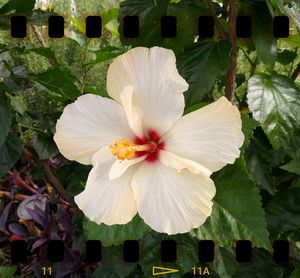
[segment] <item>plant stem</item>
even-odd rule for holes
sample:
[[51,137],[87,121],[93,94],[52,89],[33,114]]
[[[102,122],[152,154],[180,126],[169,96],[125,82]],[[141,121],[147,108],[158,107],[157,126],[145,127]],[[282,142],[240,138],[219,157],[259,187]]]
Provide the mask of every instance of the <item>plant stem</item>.
[[250,74],[249,75],[249,79],[254,75],[256,68],[256,67],[258,63],[258,58],[257,56],[255,60],[251,66]]
[[228,7],[228,0],[223,0],[222,15],[224,17],[228,16],[227,15]]
[[46,161],[44,161],[43,164],[46,174],[47,177],[50,182],[55,188],[60,195],[71,204],[74,208],[78,209],[78,207],[77,205],[72,198],[71,198],[66,190],[58,179],[53,173],[50,165],[48,160]]
[[227,74],[227,79],[225,91],[225,96],[229,101],[233,101],[235,85],[236,72],[237,60],[237,48],[236,27],[236,19],[238,11],[238,0],[230,0],[229,5],[229,36],[231,43],[230,59],[229,68]]
[[237,48],[243,51],[241,52],[245,53],[244,54],[246,58],[250,64],[252,67],[254,63],[253,61],[252,61],[250,57],[245,50],[241,47]]
[[219,34],[223,40],[229,39],[228,38],[228,36],[225,31],[221,24],[219,19],[217,15],[213,6],[213,4],[211,0],[206,0],[207,5],[209,10],[210,15],[214,18],[214,21]]
[[38,27],[32,24],[30,24],[31,27],[36,37],[40,44],[43,48],[46,48],[47,46],[42,36],[42,35],[37,28]]
[[[38,26],[36,26],[32,24],[30,24],[31,27],[34,33],[42,48],[47,48],[46,42],[44,40],[42,35],[39,31],[37,27]],[[55,65],[55,61],[51,60],[53,59],[48,59],[50,64],[53,66]]]
[[295,81],[300,73],[300,62],[299,62],[296,68],[293,72],[291,76],[291,79]]
[[13,200],[22,201],[27,198],[30,197],[29,195],[19,194],[14,195],[9,192],[5,191],[0,191],[0,198],[5,197],[11,199],[13,198]]

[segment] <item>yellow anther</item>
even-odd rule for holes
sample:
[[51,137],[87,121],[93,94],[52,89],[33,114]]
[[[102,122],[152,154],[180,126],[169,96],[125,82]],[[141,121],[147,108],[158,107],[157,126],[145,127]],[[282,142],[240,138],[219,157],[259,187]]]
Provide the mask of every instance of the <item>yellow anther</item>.
[[134,143],[126,139],[119,139],[113,144],[109,145],[109,149],[111,150],[112,154],[117,156],[120,160],[128,159],[128,160],[133,158],[135,156],[135,152],[137,149],[134,145]]

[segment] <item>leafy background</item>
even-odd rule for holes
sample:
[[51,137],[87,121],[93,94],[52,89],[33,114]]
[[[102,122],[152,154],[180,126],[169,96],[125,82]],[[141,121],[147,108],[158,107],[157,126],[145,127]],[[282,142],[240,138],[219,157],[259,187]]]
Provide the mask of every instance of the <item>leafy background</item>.
[[[166,0],[84,1],[68,1],[0,0],[0,9],[0,228],[0,277],[41,277],[41,266],[53,266],[55,277],[151,277],[151,265],[160,265],[180,269],[180,274],[173,274],[169,277],[192,277],[191,271],[194,266],[208,266],[211,277],[300,277],[300,98],[300,60],[299,56],[300,38],[300,4],[296,1],[274,0],[225,1]],[[97,225],[84,217],[74,204],[73,197],[83,190],[90,167],[66,160],[58,151],[53,141],[55,124],[66,105],[85,93],[107,96],[105,82],[107,67],[114,57],[135,46],[145,46],[150,47],[156,45],[173,49],[177,57],[177,68],[190,85],[186,94],[186,114],[211,102],[224,94],[233,100],[241,112],[245,140],[240,158],[213,175],[217,189],[212,214],[202,226],[186,234],[171,236],[154,232],[137,216],[127,225]],[[238,1],[238,14],[251,15],[253,24],[253,34],[251,38],[237,39],[231,34],[235,24],[230,19]],[[100,239],[104,246],[103,262],[95,264],[84,263],[84,244],[87,239]],[[159,246],[161,239],[176,239],[178,246],[178,261],[174,264],[162,264],[159,260]],[[213,39],[203,39],[196,36],[198,15],[215,15],[218,24]],[[9,31],[10,15],[20,14],[28,16],[28,36],[24,39],[11,39]],[[102,16],[104,28],[102,39],[86,39],[85,34],[85,16],[92,13]],[[51,264],[46,258],[46,239],[62,239],[65,245],[65,262]],[[65,16],[65,37],[61,39],[48,39],[47,34],[47,16],[60,13]],[[140,263],[122,263],[122,242],[126,239],[139,239],[141,247]],[[272,242],[277,239],[288,239],[290,246],[290,261],[286,264],[275,264],[272,258]],[[216,245],[214,262],[207,264],[197,262],[197,242],[201,239],[212,239]],[[176,39],[161,39],[159,20],[162,15],[176,15],[178,22],[178,35]],[[140,38],[130,39],[121,36],[123,15],[140,15]],[[235,258],[235,242],[240,239],[250,239],[254,247],[252,263],[236,263]],[[276,40],[272,34],[272,17],[284,14],[290,17],[290,37]],[[18,239],[26,240],[28,248],[28,257],[25,262],[15,265],[11,263],[10,250],[11,242]]]

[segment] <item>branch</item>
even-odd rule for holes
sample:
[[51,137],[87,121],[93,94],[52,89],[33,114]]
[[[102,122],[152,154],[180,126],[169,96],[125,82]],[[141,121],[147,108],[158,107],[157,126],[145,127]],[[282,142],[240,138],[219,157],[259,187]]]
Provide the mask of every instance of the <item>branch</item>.
[[6,198],[15,200],[19,201],[23,201],[25,199],[29,197],[30,197],[32,196],[21,194],[14,194],[16,195],[9,193],[11,192],[4,191],[0,191],[0,198],[6,197]]
[[223,40],[229,39],[225,31],[222,26],[218,17],[213,6],[213,4],[211,0],[206,0],[207,5],[209,10],[210,15],[214,18],[214,21],[219,34]]
[[[32,24],[30,24],[31,27],[34,33],[42,48],[46,48],[47,46],[44,40],[42,35],[39,31],[37,27],[38,26],[36,26]],[[51,59],[49,59],[49,63],[52,65],[55,65],[55,61],[54,61]]]
[[295,81],[296,80],[300,73],[300,63],[299,63],[296,68],[293,72],[291,76],[291,79]]
[[44,161],[43,164],[46,174],[46,176],[50,182],[55,188],[60,195],[71,204],[74,208],[78,209],[78,207],[76,203],[74,201],[72,197],[70,197],[68,193],[61,183],[53,173],[51,167],[49,163],[49,161]]
[[236,72],[237,60],[237,48],[236,27],[236,19],[238,11],[238,0],[231,0],[229,4],[229,35],[231,43],[230,60],[229,68],[227,74],[227,79],[225,91],[225,96],[229,101],[233,100],[235,85]]
[[225,16],[227,15],[228,7],[228,0],[223,0],[222,15]]
[[42,35],[38,30],[36,26],[32,24],[30,24],[31,27],[37,39],[43,48],[46,48],[47,46],[42,36]]

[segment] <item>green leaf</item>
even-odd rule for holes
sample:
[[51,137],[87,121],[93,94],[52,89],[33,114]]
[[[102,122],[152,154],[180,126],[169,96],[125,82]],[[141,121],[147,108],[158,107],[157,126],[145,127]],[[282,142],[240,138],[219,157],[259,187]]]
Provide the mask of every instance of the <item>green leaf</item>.
[[55,143],[52,136],[44,136],[40,134],[35,134],[32,139],[32,141],[31,143],[33,148],[34,148],[38,155],[41,160],[44,160],[53,157],[59,153],[59,152]]
[[258,126],[258,122],[252,118],[250,118],[248,114],[244,113],[241,113],[242,125],[242,131],[245,137],[243,145],[241,149],[245,150],[249,145],[250,143],[250,138],[252,137],[254,129]]
[[291,188],[285,189],[277,193],[275,196],[267,206],[266,209],[266,217],[268,225],[268,228],[271,233],[275,232],[279,233],[295,231],[300,229],[300,205],[299,207],[300,199],[300,188],[294,187],[296,188]]
[[84,229],[86,238],[92,240],[100,240],[104,246],[119,245],[125,240],[134,240],[142,238],[145,234],[149,233],[151,229],[150,229],[137,214],[130,222],[124,225],[113,225],[109,226],[104,224],[99,225],[85,217],[83,224]]
[[13,134],[9,134],[7,137],[5,142],[0,147],[0,178],[10,170],[15,164],[19,158],[21,154],[21,146],[19,138],[17,137]]
[[9,96],[12,108],[17,112],[22,115],[26,112],[27,108],[26,104],[19,99],[15,96],[7,95]]
[[211,215],[202,226],[191,232],[196,235],[198,239],[207,239],[212,240],[221,247],[228,247],[233,246],[234,242],[241,239],[251,240],[253,246],[260,247],[271,250],[271,246],[268,237],[268,233],[266,226],[264,211],[261,206],[261,199],[258,188],[255,185],[249,178],[242,158],[238,158],[234,165],[229,165],[212,176],[216,186],[216,195],[213,200],[213,210]]
[[278,11],[278,12],[286,15],[289,16],[290,20],[295,22],[299,30],[300,28],[300,2],[298,1],[277,0],[269,0],[272,4]]
[[245,278],[254,277],[259,278],[270,277],[283,278],[290,277],[290,271],[285,265],[281,265],[277,263],[275,263],[272,254],[262,249],[252,248],[252,257],[251,262],[239,263],[235,273],[231,278]]
[[186,49],[178,58],[177,63],[179,72],[189,84],[189,90],[184,94],[186,99],[186,105],[191,105],[201,101],[204,95],[208,94],[213,88],[218,75],[225,74],[228,68],[229,62],[230,43],[227,41],[206,41],[195,44],[192,48]]
[[273,147],[276,148],[283,147],[293,153],[296,148],[300,145],[300,93],[293,82],[285,76],[276,74],[271,76],[263,74],[252,76],[248,83],[248,91],[247,96],[249,108],[253,114],[254,119],[260,122]]
[[281,39],[284,41],[288,43],[291,47],[295,47],[296,48],[300,47],[300,35],[296,34],[295,35],[291,35],[287,38]]
[[300,156],[298,153],[298,156],[297,156],[288,163],[280,167],[280,168],[285,170],[291,173],[296,173],[294,174],[300,175]]
[[69,18],[72,23],[81,33],[85,34],[86,30],[86,24],[85,20],[80,20],[75,18],[71,16]]
[[203,102],[199,102],[201,103],[196,103],[192,105],[187,107],[187,105],[184,110],[184,115],[190,113],[199,109],[200,109],[208,104],[209,103]]
[[105,254],[102,261],[100,266],[96,268],[94,272],[92,273],[91,278],[123,278],[132,277],[127,275],[129,275],[135,270],[136,264],[134,263],[127,263],[121,260],[123,251],[121,246],[111,246],[108,248],[103,248],[103,253],[106,253]]
[[22,14],[28,14],[33,10],[35,2],[35,0],[26,0],[26,3],[24,3],[24,0],[9,0],[5,5],[0,8],[0,14],[2,15],[12,11],[15,11],[15,13]]
[[117,8],[114,8],[110,9],[102,13],[101,12],[102,22],[103,26],[104,26],[113,20],[117,19],[119,13],[119,9]]
[[14,275],[15,274],[17,270],[17,266],[15,265],[11,265],[13,266],[0,266],[0,277],[7,278],[5,277],[10,278],[19,277]]
[[297,51],[293,51],[286,49],[278,53],[277,57],[277,61],[283,65],[287,65],[294,61],[297,56]]
[[219,276],[219,277],[226,278],[231,278],[235,272],[237,265],[234,252],[231,248],[224,248],[216,246],[215,249],[215,257],[213,262],[211,265],[215,273],[216,272]]
[[283,162],[285,157],[285,153],[281,149],[277,150],[273,149],[261,128],[257,128],[254,133],[254,135],[251,139],[250,144],[246,150],[244,156],[249,174],[254,181],[262,188],[272,195],[276,194],[275,193],[275,188],[277,184],[276,180],[272,173],[273,168],[277,168]]
[[0,97],[0,146],[3,144],[6,139],[9,132],[12,119],[12,117],[11,112],[7,103],[4,98],[5,97]]
[[95,64],[103,62],[109,60],[118,56],[125,52],[125,49],[121,49],[116,47],[108,46],[108,47],[101,49],[97,51],[93,52],[95,54],[96,58],[85,65]]
[[74,77],[69,74],[64,70],[59,68],[54,68],[39,74],[34,75],[30,75],[31,79],[47,88],[47,89],[56,93],[65,99],[73,100],[80,96],[80,92],[74,83],[76,81]]
[[265,1],[240,1],[240,12],[245,14],[251,16],[252,22],[252,39],[257,51],[257,55],[259,59],[259,61],[267,65],[272,69],[274,66],[276,58],[276,41],[273,35],[273,18],[270,13]]
[[76,162],[71,162],[66,165],[64,165],[58,169],[56,173],[59,179],[63,184],[67,185],[67,188],[66,188],[68,192],[72,197],[78,194],[83,191],[85,186],[88,175],[91,169],[91,166],[85,165],[80,164]]
[[26,51],[31,52],[33,52],[46,58],[55,62],[57,62],[56,57],[54,52],[49,48],[43,47],[45,48],[36,48],[26,49]]
[[41,10],[39,7],[38,9],[34,9],[27,18],[28,23],[38,26],[45,26],[48,24],[48,20],[49,16],[53,16],[60,15],[53,11],[53,8],[52,10],[46,9],[48,10]]
[[300,277],[300,266],[297,266],[293,271],[291,277],[292,278],[296,278]]
[[[192,237],[188,234],[181,234],[170,236],[153,232],[145,237],[141,241],[141,255],[140,264],[144,273],[144,277],[152,277],[152,266],[159,266],[168,268],[174,268],[179,270],[179,272],[170,275],[170,277],[177,277],[179,278],[183,276],[183,273],[191,272],[192,268],[196,266],[197,256],[198,240]],[[177,243],[177,258],[176,263],[169,263],[161,262],[160,257],[160,244],[162,240],[175,240]]]
[[298,1],[285,1],[284,10],[286,15],[287,14],[291,19],[291,20],[295,22],[299,31],[300,27],[300,2]]
[[[201,15],[207,15],[208,13],[207,7],[203,1],[187,0],[183,0],[178,3],[172,3],[168,0],[125,0],[120,3],[120,13],[119,18],[121,19],[126,15],[135,15],[139,16],[140,22],[139,37],[132,39],[123,37],[123,32],[120,31],[120,35],[121,40],[124,45],[141,46],[149,47],[156,46],[160,46],[173,49],[174,53],[179,53],[187,46],[193,44],[196,34],[197,36],[198,17]],[[163,38],[160,33],[161,31],[160,23],[161,17],[168,15],[177,16],[177,33],[176,38]],[[120,22],[120,30],[123,28],[123,19]]]

